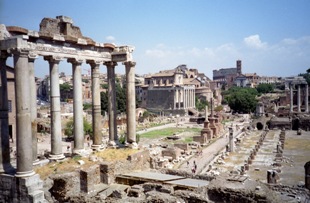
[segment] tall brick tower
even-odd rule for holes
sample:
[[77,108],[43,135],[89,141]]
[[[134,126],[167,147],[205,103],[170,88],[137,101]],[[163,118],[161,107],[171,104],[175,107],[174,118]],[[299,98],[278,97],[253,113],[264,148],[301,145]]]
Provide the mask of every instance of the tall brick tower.
[[242,73],[242,61],[241,60],[237,60],[236,62],[237,74],[237,75],[241,75]]

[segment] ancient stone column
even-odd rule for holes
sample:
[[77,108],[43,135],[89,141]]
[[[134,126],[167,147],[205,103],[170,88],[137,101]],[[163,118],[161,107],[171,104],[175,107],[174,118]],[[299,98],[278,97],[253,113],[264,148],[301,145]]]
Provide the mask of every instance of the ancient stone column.
[[135,71],[134,71],[136,63],[131,61],[127,61],[129,62],[124,62],[124,64],[126,68],[126,80],[127,88],[126,87],[127,102],[127,142],[133,146],[131,147],[135,147],[136,143],[136,112],[135,83]]
[[37,153],[38,153],[37,150],[37,101],[36,86],[34,68],[34,62],[37,56],[32,54],[29,54],[28,60],[29,72],[29,81],[30,95],[31,115],[31,123],[32,139],[33,159],[34,164],[38,162]]
[[73,103],[74,123],[74,146],[73,153],[78,154],[80,154],[84,149],[84,139],[83,110],[83,106],[82,87],[81,66],[84,60],[72,58],[67,60],[70,63],[72,63],[73,81]]
[[184,96],[184,105],[186,109],[188,109],[187,98],[187,89],[185,89]]
[[16,50],[14,54],[15,84],[15,89],[16,111],[16,118],[17,146],[17,168],[16,177],[25,177],[34,175],[35,173],[33,170],[32,142],[31,123],[31,103],[29,95],[30,95],[29,80],[28,54],[30,52],[23,50]]
[[10,164],[9,132],[8,111],[8,94],[7,83],[6,62],[7,58],[9,55],[5,52],[0,52],[0,173],[8,173],[10,172],[12,168]]
[[173,109],[176,109],[176,105],[177,99],[176,100],[177,94],[177,90],[174,90],[174,101],[173,106],[174,104]]
[[293,86],[294,85],[290,84],[290,112],[293,112]]
[[308,99],[309,95],[307,94],[309,94],[308,85],[307,83],[305,86],[305,112],[308,113],[309,111]]
[[208,106],[206,104],[205,109],[205,120],[208,120]]
[[99,67],[101,62],[92,60],[93,61],[88,61],[91,67],[92,88],[92,120],[93,136],[93,140],[92,149],[97,151],[98,149],[99,151],[102,146],[101,123],[101,110],[100,89],[100,80],[99,75],[100,77],[100,71]]
[[230,152],[234,152],[234,143],[233,130],[231,127],[229,130],[229,140]]
[[300,100],[301,102],[300,88],[300,84],[298,85],[298,89],[297,102],[298,112],[301,112],[301,104]]
[[49,62],[50,70],[50,94],[51,110],[50,108],[51,116],[51,153],[49,157],[49,159],[56,160],[65,158],[64,157],[62,150],[62,134],[61,121],[60,102],[60,98],[59,77],[59,70],[58,66],[61,60],[62,60],[61,57],[57,56],[47,56],[43,58]]
[[193,108],[195,108],[195,89],[193,89]]
[[117,114],[116,103],[116,96],[115,77],[115,66],[117,66],[117,63],[115,62],[105,62],[106,67],[107,65],[108,83],[108,104],[109,124],[109,145],[111,146],[115,146],[116,143],[114,142],[118,139],[117,134],[117,125],[116,118]]

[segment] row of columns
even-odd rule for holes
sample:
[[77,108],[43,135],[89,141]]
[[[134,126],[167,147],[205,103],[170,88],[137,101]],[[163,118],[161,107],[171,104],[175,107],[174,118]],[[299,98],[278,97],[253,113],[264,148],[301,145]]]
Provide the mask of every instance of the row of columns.
[[[33,167],[33,162],[37,161],[37,123],[36,118],[37,114],[36,99],[36,87],[34,73],[34,63],[36,56],[31,55],[28,50],[15,50],[13,53],[14,57],[16,109],[16,134],[17,162],[16,177],[30,176],[34,174]],[[51,148],[50,159],[60,159],[65,158],[62,149],[62,139],[59,82],[59,64],[62,58],[55,56],[45,56],[43,59],[49,62],[50,81],[51,121]],[[1,77],[1,85],[0,92],[1,96],[0,103],[0,126],[1,134],[0,139],[1,143],[0,156],[0,173],[9,173],[9,169],[12,169],[10,162],[10,158],[8,124],[8,100],[6,70],[6,60],[9,55],[5,52],[1,52],[1,65],[0,69]],[[73,153],[81,153],[84,149],[83,110],[82,89],[81,66],[84,60],[71,58],[66,61],[72,64],[73,80],[73,99],[74,121],[74,146]],[[92,86],[93,134],[93,143],[92,148],[97,151],[102,147],[101,122],[101,117],[99,67],[102,61],[88,60],[86,61],[91,67]],[[134,72],[135,62],[123,62],[126,68],[127,94],[127,143],[136,145],[135,106],[135,81]],[[108,70],[108,78],[109,104],[108,108],[109,116],[109,144],[114,146],[117,139],[116,110],[115,70],[116,62],[104,62]]]
[[[194,108],[195,106],[195,90],[193,89],[187,89],[183,88],[185,89],[176,89],[175,91],[174,100],[174,109],[183,109]],[[183,102],[183,107],[181,107],[181,102]]]
[[[297,111],[300,112],[301,112],[301,84],[298,84],[297,87]],[[308,99],[309,96],[308,93],[309,95],[308,84],[303,84],[303,85],[305,88],[305,113],[307,113],[309,112]],[[293,89],[293,85],[290,85],[290,112],[291,112],[295,111],[293,110],[294,106],[294,99],[293,94],[294,96]]]

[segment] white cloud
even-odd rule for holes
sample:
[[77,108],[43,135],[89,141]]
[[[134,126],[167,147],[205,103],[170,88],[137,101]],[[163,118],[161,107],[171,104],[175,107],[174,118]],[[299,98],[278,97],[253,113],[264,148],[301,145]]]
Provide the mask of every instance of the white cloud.
[[257,35],[252,35],[248,37],[244,38],[244,43],[249,47],[257,49],[265,48],[267,47],[267,43],[263,42],[260,40],[260,36],[256,34]]
[[[150,72],[154,73],[162,70],[174,68],[181,64],[186,64],[190,68],[196,68],[211,78],[212,78],[212,69],[235,67],[236,60],[242,60],[243,68],[243,73],[253,73],[255,72],[260,75],[277,76],[283,77],[288,76],[297,75],[306,71],[306,69],[310,67],[310,59],[309,55],[310,51],[310,36],[306,36],[298,38],[289,38],[281,40],[277,43],[269,44],[261,41],[259,35],[253,35],[244,38],[244,43],[235,44],[233,43],[227,43],[219,45],[215,47],[187,47],[177,46],[175,47],[164,44],[158,44],[135,57],[137,60],[137,71],[144,73]],[[244,44],[248,45],[245,48]]]
[[113,36],[107,36],[106,39],[108,41],[115,41],[115,37]]

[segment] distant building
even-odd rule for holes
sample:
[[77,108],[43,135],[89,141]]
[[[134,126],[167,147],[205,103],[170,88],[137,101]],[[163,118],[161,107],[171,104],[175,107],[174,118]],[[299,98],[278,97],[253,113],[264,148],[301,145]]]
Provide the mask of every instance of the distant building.
[[237,60],[236,63],[236,67],[232,68],[222,68],[218,70],[213,70],[213,81],[217,83],[218,85],[216,86],[221,86],[226,85],[227,87],[228,88],[234,85],[235,79],[238,76],[242,74],[242,62],[241,60]]
[[140,103],[141,107],[146,108],[151,111],[156,112],[163,112],[175,114],[182,114],[193,113],[195,108],[195,96],[202,96],[206,99],[212,97],[212,93],[209,82],[211,80],[203,74],[198,73],[197,69],[188,69],[186,65],[181,65],[176,68],[171,70],[160,71],[159,73],[149,75],[144,77],[144,84],[140,84],[136,85],[136,91],[138,100]]

